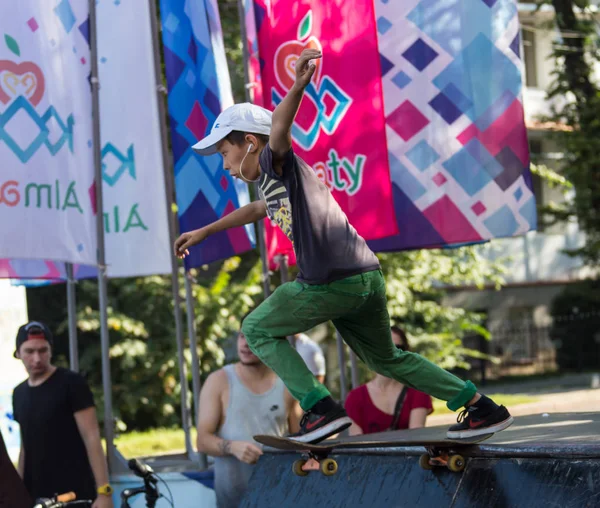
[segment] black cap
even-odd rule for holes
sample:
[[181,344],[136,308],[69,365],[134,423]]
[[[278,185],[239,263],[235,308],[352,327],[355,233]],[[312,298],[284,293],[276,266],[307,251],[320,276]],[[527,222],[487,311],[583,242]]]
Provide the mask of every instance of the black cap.
[[26,324],[21,326],[18,331],[16,339],[16,349],[13,356],[17,358],[17,353],[21,345],[29,339],[43,339],[47,340],[51,347],[53,344],[53,337],[51,332],[47,325],[38,321],[31,321]]

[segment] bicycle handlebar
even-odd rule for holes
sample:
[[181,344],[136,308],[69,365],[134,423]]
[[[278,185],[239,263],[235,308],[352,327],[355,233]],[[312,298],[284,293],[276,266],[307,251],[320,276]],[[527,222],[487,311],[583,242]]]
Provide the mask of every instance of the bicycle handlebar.
[[76,500],[76,496],[74,492],[68,492],[70,493],[63,494],[56,497],[56,501],[64,503],[69,502]]
[[84,505],[91,506],[94,501],[88,500],[76,500],[76,496],[74,492],[69,492],[59,495],[57,495],[51,498],[40,498],[36,499],[35,503],[34,508],[64,508],[73,507],[77,505]]
[[[154,507],[160,495],[157,485],[158,479],[151,467],[135,459],[131,459],[128,463],[130,470],[137,476],[143,479],[144,485],[137,488],[124,489],[121,493],[121,507],[129,507],[128,500],[132,497],[141,494],[145,494],[146,502],[146,506],[152,508]],[[34,508],[70,508],[78,505],[90,507],[94,502],[90,500],[76,500],[76,496],[74,492],[69,492],[49,498],[38,498],[35,502]]]

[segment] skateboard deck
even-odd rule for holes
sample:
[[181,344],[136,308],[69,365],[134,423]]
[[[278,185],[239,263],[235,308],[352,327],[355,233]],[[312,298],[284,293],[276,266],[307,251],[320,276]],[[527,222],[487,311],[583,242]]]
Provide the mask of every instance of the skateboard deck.
[[486,440],[494,434],[490,433],[469,439],[404,439],[400,441],[390,440],[359,440],[355,438],[340,440],[323,441],[316,444],[305,443],[282,437],[263,435],[257,435],[253,438],[261,444],[284,451],[291,451],[300,453],[303,458],[294,462],[293,471],[296,475],[305,476],[310,470],[319,470],[324,474],[328,476],[335,474],[338,469],[337,462],[328,456],[335,450],[346,449],[361,449],[406,446],[423,446],[427,452],[420,457],[420,466],[424,469],[430,470],[439,466],[444,466],[454,472],[461,472],[467,464],[464,457],[456,452],[462,448],[468,447]]

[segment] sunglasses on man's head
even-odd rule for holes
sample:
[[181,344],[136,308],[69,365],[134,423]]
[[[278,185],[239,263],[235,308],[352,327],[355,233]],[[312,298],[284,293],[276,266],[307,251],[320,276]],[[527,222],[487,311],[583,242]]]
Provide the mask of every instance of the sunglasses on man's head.
[[25,331],[32,331],[30,330],[39,331],[37,330],[43,331],[44,328],[42,324],[38,322],[34,321],[28,323],[25,327]]

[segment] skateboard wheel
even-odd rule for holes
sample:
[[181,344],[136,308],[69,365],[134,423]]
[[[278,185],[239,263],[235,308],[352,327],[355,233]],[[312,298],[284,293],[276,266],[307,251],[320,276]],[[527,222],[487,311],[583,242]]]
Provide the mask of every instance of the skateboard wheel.
[[293,473],[298,476],[306,476],[309,474],[308,471],[305,471],[302,469],[306,462],[305,460],[295,460],[292,466]]
[[324,475],[329,476],[333,475],[337,472],[338,468],[337,462],[333,459],[324,459],[321,463],[321,471]]
[[466,465],[465,459],[460,455],[453,455],[449,457],[447,466],[450,471],[457,472],[462,472]]
[[420,467],[425,470],[431,470],[435,467],[430,463],[430,458],[428,454],[424,454],[420,456],[419,463]]

